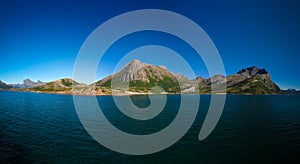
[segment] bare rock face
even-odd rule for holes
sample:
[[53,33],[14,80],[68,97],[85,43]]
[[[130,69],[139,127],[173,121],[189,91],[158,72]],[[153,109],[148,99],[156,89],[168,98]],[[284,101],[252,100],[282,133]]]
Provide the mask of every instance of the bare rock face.
[[242,76],[247,76],[248,78],[258,73],[258,72],[262,72],[263,74],[263,72],[268,73],[264,70],[266,69],[260,69],[255,66],[251,66],[253,67],[249,67],[241,70],[236,74],[244,75]]
[[125,67],[121,72],[116,75],[116,78],[121,81],[128,82],[136,80],[139,80],[143,82],[149,82],[148,77],[147,79],[147,74],[144,68],[144,64],[143,64],[138,60],[134,60],[125,66]]

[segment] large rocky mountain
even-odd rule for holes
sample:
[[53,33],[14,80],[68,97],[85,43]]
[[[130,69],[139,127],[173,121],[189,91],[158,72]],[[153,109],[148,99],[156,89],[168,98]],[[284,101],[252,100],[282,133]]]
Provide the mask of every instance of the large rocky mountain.
[[12,87],[17,88],[30,88],[42,85],[42,84],[46,84],[43,82],[42,82],[39,80],[36,82],[33,81],[27,78],[28,79],[24,79],[22,84],[10,84]]
[[260,69],[255,66],[253,66],[248,68],[240,70],[237,74],[231,75],[226,78],[227,82],[227,93],[243,93],[262,94],[280,93],[280,88],[273,82],[269,73],[264,69]]
[[209,93],[211,90],[211,84],[213,84],[220,85],[226,83],[226,87],[227,87],[226,93],[247,94],[268,94],[279,93],[280,89],[272,80],[269,73],[264,69],[260,69],[255,66],[251,66],[253,67],[246,68],[241,70],[235,74],[226,77],[222,75],[215,75],[210,78],[206,79],[201,77],[197,77],[195,80],[199,83],[200,88],[200,92],[205,93]]
[[[129,63],[119,72],[113,75],[107,77],[95,83],[94,85],[101,88],[105,90],[114,89],[122,89],[125,85],[129,86],[129,91],[140,92],[148,92],[151,88],[155,86],[159,86],[165,90],[163,91],[175,93],[179,91],[179,87],[178,82],[175,75],[163,66],[156,66],[149,64],[142,63],[138,60],[134,60]],[[116,84],[116,88],[111,88],[112,80]]]

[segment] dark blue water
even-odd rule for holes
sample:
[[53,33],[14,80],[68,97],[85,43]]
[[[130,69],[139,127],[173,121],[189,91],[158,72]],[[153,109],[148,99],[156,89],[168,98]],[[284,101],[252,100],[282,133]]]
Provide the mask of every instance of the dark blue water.
[[[152,163],[156,162],[165,163],[175,162],[180,163],[186,162],[191,163],[269,163],[273,162],[292,163],[300,163],[300,95],[262,95],[258,96],[228,95],[223,113],[217,126],[211,135],[203,141],[198,141],[198,135],[209,105],[210,95],[201,95],[200,109],[193,125],[184,137],[172,146],[160,152],[144,156],[133,156],[117,153],[106,148],[97,143],[85,130],[81,124],[75,110],[72,97],[68,95],[58,95],[0,91],[0,163],[101,163]],[[180,99],[180,95],[170,95],[165,109],[154,119],[145,122],[132,120],[119,112],[113,102],[112,97],[108,96],[97,97],[104,113],[113,125],[124,131],[136,134],[148,134],[156,132],[170,124],[178,112],[178,106]],[[146,106],[150,102],[146,96],[133,96],[133,100],[137,106]]]

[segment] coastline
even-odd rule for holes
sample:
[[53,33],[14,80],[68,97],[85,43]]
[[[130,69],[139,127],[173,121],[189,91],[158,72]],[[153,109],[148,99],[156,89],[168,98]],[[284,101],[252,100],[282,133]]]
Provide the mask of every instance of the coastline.
[[28,92],[40,94],[50,94],[63,95],[82,96],[137,96],[139,95],[143,96],[148,95],[191,95],[195,94],[204,95],[243,95],[247,96],[260,95],[299,95],[297,94],[280,93],[264,94],[260,94],[242,93],[166,93],[168,92],[160,93],[148,93],[134,92],[128,91],[127,93],[109,94],[103,94],[105,93],[99,94],[81,94],[75,93],[75,94],[71,91],[39,91],[27,90],[9,89],[0,89],[0,91],[22,92]]

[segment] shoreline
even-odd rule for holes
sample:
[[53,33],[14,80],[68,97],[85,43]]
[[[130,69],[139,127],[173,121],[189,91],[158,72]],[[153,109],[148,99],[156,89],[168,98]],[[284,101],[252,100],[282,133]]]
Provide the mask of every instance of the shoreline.
[[268,94],[259,94],[241,93],[165,93],[145,93],[133,92],[116,94],[73,94],[72,91],[37,91],[27,90],[7,89],[0,89],[0,91],[4,91],[19,92],[28,92],[40,94],[50,94],[63,95],[82,96],[137,96],[142,95],[140,96],[151,95],[191,95],[195,94],[202,95],[243,95],[247,96],[262,95],[299,95],[297,94],[278,93]]

